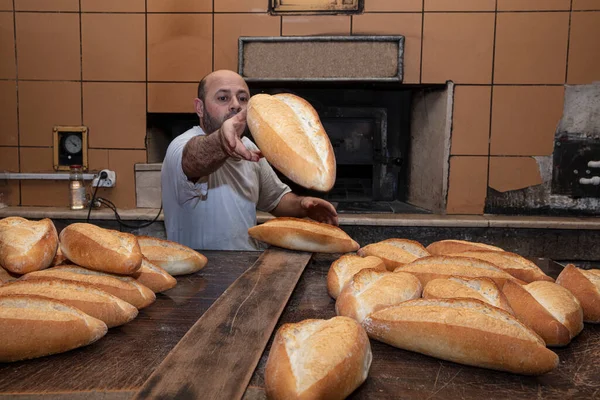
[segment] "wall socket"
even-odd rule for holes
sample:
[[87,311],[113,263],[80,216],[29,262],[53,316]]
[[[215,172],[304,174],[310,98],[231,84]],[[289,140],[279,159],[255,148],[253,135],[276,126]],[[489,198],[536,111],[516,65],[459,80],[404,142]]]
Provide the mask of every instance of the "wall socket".
[[[116,184],[116,175],[115,171],[107,170],[109,169],[104,169],[93,179],[92,183],[92,187],[114,187]],[[108,176],[106,179],[100,180],[100,175],[105,171]]]

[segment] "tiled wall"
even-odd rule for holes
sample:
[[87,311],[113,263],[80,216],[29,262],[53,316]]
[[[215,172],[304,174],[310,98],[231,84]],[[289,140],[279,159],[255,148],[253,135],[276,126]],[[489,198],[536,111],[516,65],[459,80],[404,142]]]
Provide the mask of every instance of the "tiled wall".
[[[551,154],[554,131],[562,111],[564,84],[590,83],[600,77],[600,0],[365,0],[365,14],[354,16],[269,16],[266,0],[0,0],[0,170],[29,172],[51,170],[51,127],[56,124],[84,124],[90,128],[90,168],[111,168],[118,172],[118,186],[103,193],[125,209],[135,205],[133,164],[145,161],[145,112],[193,112],[192,101],[198,80],[213,69],[237,69],[237,37],[243,36],[311,35],[318,34],[401,34],[406,36],[405,83],[441,83],[451,79],[457,84],[450,168],[448,213],[482,214],[489,180],[501,176],[504,187],[532,175],[521,166],[532,166],[529,156]],[[67,205],[67,188],[54,183],[25,182],[12,185],[11,202],[24,205]]]

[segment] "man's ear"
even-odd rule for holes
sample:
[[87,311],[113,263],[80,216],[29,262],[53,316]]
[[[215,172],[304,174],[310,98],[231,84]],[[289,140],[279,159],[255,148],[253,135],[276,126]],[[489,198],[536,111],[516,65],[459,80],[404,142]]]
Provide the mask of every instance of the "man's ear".
[[195,98],[194,100],[195,110],[197,115],[201,118],[203,117],[204,111],[204,104],[202,100],[198,98]]

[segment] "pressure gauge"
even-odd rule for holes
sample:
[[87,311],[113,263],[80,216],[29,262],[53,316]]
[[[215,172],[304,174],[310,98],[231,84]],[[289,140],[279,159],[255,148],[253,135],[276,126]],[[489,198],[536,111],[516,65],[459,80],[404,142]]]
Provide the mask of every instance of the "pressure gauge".
[[55,126],[53,130],[54,140],[54,166],[55,170],[69,170],[71,165],[81,165],[84,171],[87,170],[88,130],[86,126]]
[[69,153],[73,155],[74,154],[80,153],[82,149],[82,139],[80,135],[76,134],[73,134],[66,136],[63,143],[65,150]]

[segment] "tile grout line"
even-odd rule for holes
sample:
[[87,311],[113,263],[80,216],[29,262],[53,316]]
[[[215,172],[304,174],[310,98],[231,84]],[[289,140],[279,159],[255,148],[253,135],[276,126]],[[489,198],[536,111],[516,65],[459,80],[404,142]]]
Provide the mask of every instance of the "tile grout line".
[[[423,61],[424,51],[423,53],[424,45],[424,30],[425,8],[425,1],[423,0],[421,10],[421,33],[420,54],[420,62],[419,79],[418,81],[421,85],[423,82]],[[449,180],[449,176],[448,174],[448,178]],[[446,201],[446,205],[447,207],[447,203]]]
[[[489,124],[488,139],[487,172],[486,193],[484,201],[484,207],[483,211],[485,214],[485,203],[487,199],[487,195],[490,183],[491,157],[492,132],[493,118],[493,102],[494,89],[495,81],[494,83],[495,73],[495,61],[496,49],[497,35],[498,13],[496,12],[494,18],[494,29],[493,42],[492,65],[492,70],[490,92],[490,99]],[[498,0],[496,0],[496,10],[497,12],[498,6]]]
[[145,77],[146,99],[146,119],[145,117],[146,123],[145,145],[146,147],[146,160],[147,162],[148,153],[147,149],[148,145],[148,136],[148,124],[149,102],[149,72],[148,74],[149,66],[148,41],[148,0],[145,0],[145,25],[144,29],[145,45]]
[[569,57],[570,46],[571,30],[572,26],[573,6],[573,0],[571,0],[570,5],[569,20],[567,38],[567,45],[566,54],[565,65],[565,77],[564,84],[566,85],[568,82]]
[[[18,60],[17,37],[16,4],[15,6],[16,0],[12,0],[13,6],[13,25],[14,43],[15,65],[15,85],[14,89],[16,93],[16,97],[17,137],[17,161],[18,171],[21,172],[21,154],[20,150],[21,146],[20,139],[20,118],[19,95],[19,83]],[[19,198],[18,205],[20,206],[22,203],[22,196],[21,179],[18,183],[19,191]]]
[[[84,102],[83,95],[84,91],[83,84],[83,42],[82,23],[83,13],[82,15],[81,1],[83,0],[79,0],[79,25],[80,33],[79,37],[80,41],[80,86],[81,94],[80,92],[81,101],[80,103],[81,107],[80,116],[81,124],[84,125]],[[88,144],[89,142],[89,133],[88,131]]]
[[212,0],[212,11],[211,9],[212,29],[211,47],[212,49],[211,53],[212,61],[212,71],[215,71],[215,0]]

